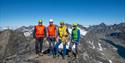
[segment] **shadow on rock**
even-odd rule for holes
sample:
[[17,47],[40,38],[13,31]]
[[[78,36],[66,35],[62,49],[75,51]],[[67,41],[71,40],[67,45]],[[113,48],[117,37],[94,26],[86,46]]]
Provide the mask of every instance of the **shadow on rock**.
[[122,57],[125,59],[125,53],[124,55],[125,51],[125,48],[124,47],[117,44],[113,43],[113,41],[106,39],[100,39],[112,45],[117,48],[117,53]]

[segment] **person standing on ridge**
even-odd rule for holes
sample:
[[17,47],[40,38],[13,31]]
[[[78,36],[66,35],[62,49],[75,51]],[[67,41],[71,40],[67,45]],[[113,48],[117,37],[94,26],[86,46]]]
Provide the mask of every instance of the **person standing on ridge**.
[[53,24],[53,19],[50,19],[49,22],[49,24],[47,28],[47,37],[49,44],[49,48],[50,52],[49,50],[49,55],[53,54],[53,57],[55,57],[55,50],[54,50],[56,38],[56,25]]
[[67,52],[66,46],[69,36],[69,32],[67,27],[64,23],[63,21],[59,23],[61,24],[60,25],[58,29],[58,37],[59,39],[55,46],[56,52],[57,56],[58,55],[59,49],[60,48],[58,48],[61,43],[63,43],[63,53],[62,51],[63,55],[63,59],[65,59],[65,56]]
[[78,58],[78,45],[80,41],[80,31],[77,27],[77,23],[73,23],[72,27],[73,27],[71,35],[71,42],[72,52],[74,49],[74,53],[73,51],[75,58]]
[[35,46],[36,57],[40,56],[38,55],[43,55],[42,49],[43,45],[43,41],[46,36],[46,29],[44,25],[42,24],[42,20],[38,20],[38,26],[37,24],[34,28],[33,37],[36,39]]

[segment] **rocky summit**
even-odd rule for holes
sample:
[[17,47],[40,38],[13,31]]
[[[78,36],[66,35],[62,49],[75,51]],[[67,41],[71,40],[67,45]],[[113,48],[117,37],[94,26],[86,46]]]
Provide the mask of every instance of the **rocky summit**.
[[[71,53],[70,55],[71,55],[70,57],[66,57],[66,59],[62,59],[61,57],[55,58],[51,58],[53,57],[49,56],[45,53],[44,54],[43,56],[39,56],[37,59],[35,56],[34,46],[35,40],[32,38],[33,26],[26,27],[26,26],[21,27],[15,30],[8,29],[2,30],[0,32],[0,63],[125,63],[125,28],[125,23],[116,24],[112,25],[107,25],[103,23],[102,23],[98,25],[95,25],[87,27],[87,28],[79,24],[79,26],[78,26],[81,32],[81,38],[80,43],[78,48],[79,50],[78,57],[76,60]],[[71,26],[70,24],[66,24],[69,28],[69,30],[71,30]],[[47,50],[44,45],[44,50],[43,52],[46,52]],[[44,44],[45,45],[47,46],[48,45]]]

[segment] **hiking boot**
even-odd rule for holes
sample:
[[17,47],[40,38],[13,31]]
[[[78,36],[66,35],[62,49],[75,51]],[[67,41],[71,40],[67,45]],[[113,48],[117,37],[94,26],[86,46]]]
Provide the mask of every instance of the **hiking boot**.
[[39,56],[39,54],[37,54],[36,53],[35,58],[38,58]]
[[53,58],[56,58],[56,55],[53,55]]
[[39,56],[43,56],[43,53],[39,53]]
[[62,59],[65,59],[65,56],[62,56]]
[[65,59],[63,55],[62,59]]

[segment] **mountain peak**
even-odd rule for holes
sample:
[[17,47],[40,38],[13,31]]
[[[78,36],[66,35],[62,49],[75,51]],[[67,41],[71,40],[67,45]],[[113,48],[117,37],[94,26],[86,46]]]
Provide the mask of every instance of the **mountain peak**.
[[104,27],[105,25],[106,27],[106,24],[102,22],[102,23],[99,24],[99,25]]

